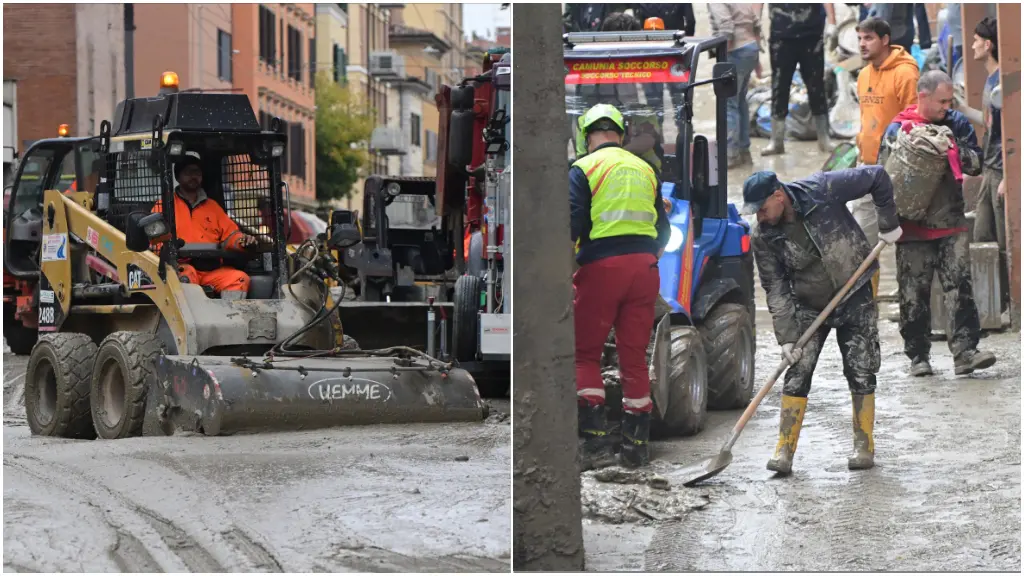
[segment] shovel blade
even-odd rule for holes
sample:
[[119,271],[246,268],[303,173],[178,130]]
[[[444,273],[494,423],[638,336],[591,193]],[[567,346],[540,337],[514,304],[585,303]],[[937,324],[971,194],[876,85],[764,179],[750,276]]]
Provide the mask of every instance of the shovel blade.
[[716,456],[688,466],[682,470],[681,475],[684,486],[691,487],[705,480],[715,476],[727,467],[732,461],[732,455],[731,451],[722,451]]

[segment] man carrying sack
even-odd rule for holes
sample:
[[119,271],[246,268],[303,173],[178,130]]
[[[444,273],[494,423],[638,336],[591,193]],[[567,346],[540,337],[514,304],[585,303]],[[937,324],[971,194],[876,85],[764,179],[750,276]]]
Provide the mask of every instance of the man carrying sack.
[[853,404],[854,454],[848,461],[849,469],[866,469],[874,466],[873,436],[875,376],[881,364],[877,320],[878,313],[870,285],[871,275],[878,267],[877,261],[860,277],[802,350],[793,347],[873,250],[860,227],[846,208],[846,203],[870,195],[876,208],[881,240],[891,245],[901,236],[891,182],[881,165],[856,168],[815,174],[805,179],[782,185],[773,172],[756,172],[744,183],[744,214],[756,214],[757,222],[751,234],[753,252],[778,341],[790,366],[786,372],[781,407],[779,442],[766,468],[781,475],[790,474],[814,369],[819,355],[831,329],[835,328]]
[[[973,127],[963,114],[951,108],[954,97],[953,80],[942,71],[934,70],[922,74],[918,86],[918,104],[901,112],[887,130],[880,155],[885,165],[900,132],[921,124],[929,124],[948,128],[955,142],[948,151],[949,158],[922,220],[900,220],[906,234],[896,246],[897,279],[899,286],[900,332],[904,340],[905,353],[911,361],[911,376],[926,376],[934,373],[929,361],[931,328],[930,300],[933,277],[937,273],[949,307],[950,327],[947,331],[948,346],[954,357],[955,375],[965,375],[991,366],[997,361],[993,353],[977,351],[981,331],[979,316],[973,292],[968,231],[962,187],[962,174],[977,176],[982,170],[982,152],[978,145]],[[920,189],[903,189],[901,193],[921,193]]]

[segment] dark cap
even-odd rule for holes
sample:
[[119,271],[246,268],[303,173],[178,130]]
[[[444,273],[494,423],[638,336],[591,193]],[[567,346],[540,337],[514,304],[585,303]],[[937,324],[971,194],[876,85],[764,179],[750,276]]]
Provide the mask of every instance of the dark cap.
[[782,186],[774,172],[768,171],[760,171],[753,174],[745,181],[743,189],[743,195],[744,205],[741,213],[744,215],[751,215],[756,213],[767,199],[778,189]]
[[174,164],[174,172],[175,178],[179,177],[181,171],[186,167],[190,165],[202,166],[200,159],[196,156],[188,154]]

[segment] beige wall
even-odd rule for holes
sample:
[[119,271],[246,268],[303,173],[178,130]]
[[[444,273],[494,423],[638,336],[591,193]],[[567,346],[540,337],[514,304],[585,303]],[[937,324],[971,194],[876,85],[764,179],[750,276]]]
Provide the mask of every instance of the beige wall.
[[232,27],[231,4],[187,4],[191,37],[190,80],[193,86],[204,89],[232,89],[232,79],[221,80],[218,75],[218,29],[232,35],[232,49],[235,44]]
[[76,60],[77,69],[76,96],[78,111],[76,125],[73,129],[75,135],[94,135],[99,133],[100,123],[104,120],[112,120],[116,105],[124,98],[124,49],[123,4],[76,4],[75,8]]

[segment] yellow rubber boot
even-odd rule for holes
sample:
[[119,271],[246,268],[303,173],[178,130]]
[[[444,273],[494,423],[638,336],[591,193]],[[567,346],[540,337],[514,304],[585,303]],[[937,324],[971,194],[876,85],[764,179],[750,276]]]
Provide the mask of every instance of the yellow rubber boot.
[[789,475],[792,469],[792,464],[806,408],[807,398],[783,395],[781,401],[780,430],[779,440],[774,455],[767,464],[767,469],[784,476]]
[[848,469],[853,470],[861,470],[873,468],[874,463],[874,453],[873,430],[875,406],[874,394],[862,395],[852,394],[853,406],[854,454],[848,460]]

